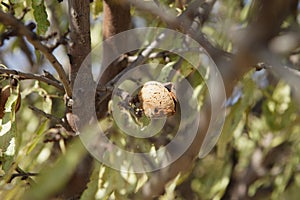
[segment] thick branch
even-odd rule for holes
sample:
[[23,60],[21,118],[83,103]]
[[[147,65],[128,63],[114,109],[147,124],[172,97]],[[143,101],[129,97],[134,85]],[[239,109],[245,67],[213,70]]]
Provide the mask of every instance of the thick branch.
[[[100,88],[106,85],[107,86],[109,81],[110,81],[116,76],[125,68],[126,68],[128,63],[126,58],[120,54],[120,59],[112,63],[107,63],[111,55],[118,55],[121,48],[122,50],[126,45],[130,45],[130,41],[125,40],[117,44],[110,41],[109,38],[114,36],[114,35],[127,30],[131,28],[131,24],[130,5],[124,0],[119,1],[113,0],[104,0],[103,3],[104,18],[103,27],[103,40],[106,40],[105,44],[103,48],[103,55],[102,66],[108,66],[105,71],[102,72],[101,78],[98,85]],[[107,106],[111,93],[101,93],[100,96],[101,102],[96,102],[97,115],[99,119],[106,116],[107,110]]]
[[81,74],[81,76],[87,76],[85,80],[92,80],[92,76],[90,62],[91,61],[87,60],[84,66],[82,66],[83,61],[85,60],[91,51],[90,23],[90,0],[68,0],[69,8],[70,33],[71,42],[69,48],[69,56],[71,65],[69,73],[70,73],[70,77],[72,88],[78,72],[81,66],[87,68],[85,69],[85,74]]
[[[90,0],[68,0],[69,12],[70,34],[71,43],[70,41],[69,46],[68,52],[71,66],[70,67],[69,72],[71,83],[74,93],[73,95],[76,96],[76,90],[80,88],[74,88],[76,87],[82,87],[85,93],[84,96],[90,96],[88,88],[93,87],[93,82],[94,84],[91,68],[91,61],[89,55],[91,51],[90,22]],[[72,171],[72,175],[63,189],[60,191],[59,196],[64,199],[72,199],[78,196],[80,196],[85,189],[89,179],[92,166],[92,160],[91,155],[87,154],[80,158],[81,160],[74,171]],[[75,123],[78,118],[71,110],[75,108],[67,107],[65,118],[72,131],[76,132],[77,130]],[[82,112],[89,113],[93,109],[93,105],[88,105],[86,109],[82,109]],[[80,84],[74,87],[75,79],[79,80]],[[75,99],[75,105],[76,103],[76,98],[72,97]]]
[[128,30],[131,24],[130,7],[124,0],[119,1],[113,0],[104,0],[103,3],[104,15],[103,34],[103,38],[104,40],[117,34],[123,31]]
[[[122,43],[116,44],[110,42],[109,38],[114,36],[114,35],[130,29],[131,23],[130,7],[124,0],[120,1],[110,0],[104,0],[103,3],[104,18],[103,29],[103,40],[107,40],[107,45],[104,46],[103,53],[103,62],[104,66],[110,63],[106,63],[107,58],[108,58],[112,51],[117,55],[119,50],[128,44],[130,44],[129,41],[122,41]],[[114,64],[110,64],[106,71],[104,71],[102,76],[100,80],[101,85],[105,84],[117,75],[121,71],[127,66],[127,62],[122,65],[119,63]]]
[[62,65],[59,63],[55,56],[51,53],[49,49],[39,41],[37,35],[33,32],[28,29],[23,23],[18,20],[13,16],[9,14],[5,13],[1,10],[0,11],[0,22],[6,26],[10,26],[14,28],[20,36],[25,36],[30,43],[36,48],[34,49],[40,50],[45,56],[56,70],[63,85],[66,93],[68,96],[72,96],[72,92],[69,83],[68,79]]

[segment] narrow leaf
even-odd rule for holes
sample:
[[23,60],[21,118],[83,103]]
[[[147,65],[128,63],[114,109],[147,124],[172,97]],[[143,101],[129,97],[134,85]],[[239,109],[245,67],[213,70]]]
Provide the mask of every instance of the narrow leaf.
[[44,0],[32,0],[32,7],[34,11],[33,12],[34,17],[37,23],[37,33],[40,34],[45,34],[50,24],[50,23],[47,18],[48,18],[47,11],[46,13],[46,8],[44,2]]

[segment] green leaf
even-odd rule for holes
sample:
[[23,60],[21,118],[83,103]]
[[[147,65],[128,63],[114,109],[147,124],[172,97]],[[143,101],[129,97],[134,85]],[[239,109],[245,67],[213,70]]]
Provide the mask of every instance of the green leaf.
[[4,178],[6,181],[9,180],[10,176],[11,175],[14,168],[13,165],[15,161],[14,156],[10,156],[5,155],[1,156],[2,168],[3,169],[5,173],[5,177]]
[[29,95],[33,93],[37,93],[42,99],[43,97],[42,106],[42,110],[47,113],[51,113],[52,109],[52,100],[47,91],[41,87],[38,81],[36,81],[33,87],[25,89],[22,93],[22,97],[24,98]]
[[221,199],[228,186],[230,180],[230,176],[232,171],[232,163],[228,162],[229,156],[226,158],[219,158],[214,155],[210,154],[198,163],[198,165],[194,171],[198,171],[198,178],[193,179],[191,183],[191,189],[201,197],[206,197],[203,199]]
[[11,128],[11,121],[9,121],[5,123],[1,122],[0,129],[0,137],[4,135],[8,132],[9,132],[9,131]]
[[86,154],[86,151],[79,138],[74,138],[73,143],[69,144],[67,149],[66,154],[62,155],[56,164],[52,167],[46,167],[41,173],[37,180],[39,184],[33,185],[31,189],[27,191],[24,199],[32,199],[39,200],[48,199],[48,197],[61,189],[67,182],[73,173],[76,168],[78,164]]
[[15,153],[15,144],[16,146],[15,142],[15,138],[14,137],[10,140],[9,145],[6,150],[4,154],[8,156],[13,156]]
[[90,182],[87,184],[87,188],[83,193],[80,199],[81,200],[87,200],[94,199],[97,191],[98,189],[99,178],[100,168],[100,164],[99,162],[95,162],[94,167],[94,169],[90,178]]
[[52,100],[49,95],[47,95],[44,97],[43,106],[43,110],[47,113],[51,113],[52,105]]
[[166,191],[164,195],[159,198],[160,200],[164,200],[175,199],[176,197],[176,187],[179,181],[179,179],[181,175],[180,172],[175,178],[166,185],[165,190]]
[[[181,79],[185,78],[189,75],[194,71],[195,71],[195,68],[189,63],[185,60],[184,60],[181,65],[180,70],[179,68],[179,73],[176,73],[177,76],[182,76],[181,77]],[[175,80],[177,80],[176,77]],[[179,77],[177,78],[180,79]]]
[[173,67],[176,62],[174,61],[172,62],[170,62],[165,65],[161,70],[157,79],[157,81],[163,82],[167,82],[169,81],[168,79],[170,74],[173,69]]
[[205,94],[206,88],[205,89],[205,84],[204,82],[195,87],[193,94],[189,102],[190,105],[193,105],[194,102],[197,102],[197,111],[201,111],[200,110],[203,104],[203,102],[205,98]]
[[20,0],[11,0],[10,2],[13,4],[19,3]]
[[9,96],[5,105],[5,114],[3,118],[3,121],[6,122],[6,120],[10,120],[14,121],[15,119],[15,114],[14,116],[15,110],[15,109],[18,97],[18,93],[19,89],[17,88],[15,89],[10,89],[10,96]]
[[231,140],[232,142],[233,134],[239,126],[240,129],[244,128],[238,125],[241,123],[245,123],[240,121],[245,120],[246,120],[245,114],[247,116],[247,112],[252,105],[257,101],[259,96],[255,93],[256,86],[254,81],[253,81],[249,75],[253,74],[251,73],[246,76],[242,82],[243,86],[243,92],[242,96],[238,101],[238,102],[231,107],[230,112],[226,118],[222,132],[222,133],[219,140],[218,151],[218,155],[222,157],[225,156],[226,152],[227,145]]
[[5,172],[4,180],[7,181],[9,180],[16,166],[15,155],[18,151],[21,140],[20,135],[17,136],[16,126],[15,119],[15,110],[18,97],[19,93],[19,85],[14,89],[10,88],[10,96],[9,96],[5,105],[5,109],[3,119],[0,120],[1,124],[0,125],[0,150],[1,160],[4,172]]
[[26,153],[28,155],[36,146],[42,137],[43,136],[42,133],[47,129],[48,125],[48,120],[45,120],[40,126],[37,131],[36,135],[32,141],[31,140],[31,144],[30,144]]
[[[5,109],[3,119],[0,119],[0,144],[0,148],[5,152],[9,144],[9,140],[10,142],[12,138],[16,136],[16,130],[15,117],[15,113],[16,105],[19,93],[19,86],[18,86],[14,89],[10,88],[10,96],[9,96],[5,105]],[[18,144],[20,144],[18,137],[17,139]]]
[[265,118],[266,116],[266,121],[271,130],[277,131],[289,127],[289,125],[293,122],[295,117],[293,114],[295,112],[296,106],[292,103],[291,98],[291,89],[288,85],[281,81],[280,81],[274,90],[272,96],[267,99],[268,100],[264,102],[263,107],[263,111]]
[[47,18],[48,18],[47,11],[46,13],[46,8],[44,2],[44,0],[32,0],[32,7],[34,11],[33,12],[34,17],[37,23],[37,33],[40,34],[45,34],[47,30],[50,25],[50,23]]
[[102,0],[94,0],[92,6],[93,13],[94,17],[96,17],[102,12],[103,8]]

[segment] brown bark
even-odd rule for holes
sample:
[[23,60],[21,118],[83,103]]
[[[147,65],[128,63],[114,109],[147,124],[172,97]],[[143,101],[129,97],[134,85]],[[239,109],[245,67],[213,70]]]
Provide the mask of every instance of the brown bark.
[[[89,82],[91,85],[92,75],[90,67],[90,60],[85,60],[90,52],[91,50],[90,27],[89,16],[90,12],[89,7],[89,0],[69,0],[70,25],[71,33],[70,37],[72,42],[69,48],[69,54],[71,66],[70,69],[70,76],[72,88],[80,67],[85,67],[84,74],[80,73],[80,76],[86,76],[80,78],[85,86],[89,86]],[[105,39],[130,28],[130,8],[128,4],[120,4],[119,1],[109,1],[104,1],[104,31],[103,38]],[[83,159],[72,176],[68,184],[61,194],[62,198],[78,198],[86,188],[89,178],[92,165],[92,160],[91,156],[87,155]],[[119,65],[110,65],[108,69],[103,76],[104,78],[100,80],[100,83],[104,84],[120,72],[124,68],[118,68]],[[100,104],[97,109],[101,109],[102,113],[106,113],[107,109],[107,103],[109,99],[108,99]],[[112,44],[103,50],[108,54],[113,49]],[[105,59],[105,53],[104,55],[104,61]],[[83,61],[85,65],[82,65]]]
[[[122,46],[126,45],[126,41],[122,44],[114,44],[109,41],[109,38],[117,34],[130,29],[131,23],[130,9],[130,5],[123,0],[122,1],[110,0],[104,0],[103,5],[104,12],[103,35],[103,40],[107,40],[107,44],[104,49],[103,58],[103,63],[106,64],[106,60],[111,52],[118,54],[118,50],[122,48]],[[108,68],[103,74],[100,80],[100,85],[105,84],[118,74],[121,71],[126,67],[126,63],[121,66],[120,67],[119,63],[112,63]]]
[[103,38],[104,40],[110,37],[121,32],[129,29],[131,24],[130,7],[130,6],[126,1],[122,0],[104,0],[103,5],[104,13],[103,34]]
[[[90,23],[90,0],[68,0],[69,11],[70,31],[70,37],[71,41],[69,44],[69,56],[70,62],[69,75],[72,89],[73,88],[75,80],[81,67],[84,67],[84,72],[79,74],[82,83],[82,87],[85,88],[89,87],[89,85],[93,84],[93,78],[91,70],[90,60],[84,60],[89,59],[88,55],[90,54],[91,50]],[[70,178],[69,182],[66,186],[62,191],[59,196],[65,199],[77,199],[82,193],[86,189],[89,179],[92,167],[93,158],[88,154],[82,157],[82,159]],[[66,114],[68,122],[72,126],[73,119],[77,117],[72,113],[72,108],[68,108]],[[86,112],[88,112],[92,109],[82,109]],[[74,131],[77,128],[72,127]],[[82,65],[83,61],[86,64]],[[83,91],[88,93],[88,90]]]
[[[125,41],[122,43],[115,44],[108,39],[117,34],[130,29],[131,25],[130,5],[124,0],[119,1],[117,0],[104,0],[103,3],[104,14],[103,33],[103,40],[106,40],[105,46],[103,48],[103,58],[102,63],[104,67],[108,66],[106,70],[105,70],[101,76],[99,83],[98,83],[100,87],[105,85],[109,81],[112,79],[119,73],[127,66],[127,60],[122,58],[122,53],[119,53],[119,50],[123,48],[127,44],[131,41]],[[107,107],[109,100],[111,96],[109,95],[106,99],[96,106],[98,118],[102,118],[106,115],[107,111]],[[112,55],[119,55],[121,58],[112,63],[108,63],[109,57]]]
[[[73,87],[74,81],[77,75],[77,73],[81,66],[83,62],[91,51],[90,23],[90,0],[68,0],[69,7],[70,25],[70,36],[71,42],[69,45],[69,56],[71,65],[69,69],[69,74],[71,82],[71,86]],[[87,76],[87,80],[90,80],[92,74],[89,68],[88,70],[90,73],[84,74]],[[89,64],[84,66],[90,68]]]

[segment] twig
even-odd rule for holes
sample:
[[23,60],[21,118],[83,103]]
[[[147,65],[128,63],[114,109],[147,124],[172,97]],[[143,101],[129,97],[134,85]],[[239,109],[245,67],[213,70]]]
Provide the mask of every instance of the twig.
[[[8,30],[4,32],[0,35],[0,46],[2,46],[3,45],[5,40],[7,40],[11,37],[19,36],[18,35],[18,34],[16,30],[11,28],[8,28]],[[31,30],[33,30],[36,26],[35,24],[31,22],[32,23],[30,23],[25,26]]]
[[30,10],[29,8],[25,7],[23,10],[21,17],[20,16],[19,20],[23,20],[25,16]]
[[33,32],[28,29],[24,24],[13,16],[4,12],[0,9],[0,22],[6,26],[13,27],[19,35],[25,36],[30,43],[36,48],[34,49],[40,50],[50,62],[57,72],[65,90],[66,94],[70,97],[72,96],[72,90],[69,83],[68,78],[61,64],[46,46],[41,43],[42,42],[38,40],[38,36]]
[[62,120],[50,114],[46,113],[43,111],[33,106],[29,106],[29,108],[38,114],[43,116],[47,118],[48,119],[52,120],[57,124],[62,124],[63,126],[64,122]]
[[53,52],[58,46],[62,44],[62,45],[66,45],[67,43],[67,36],[70,32],[70,30],[67,30],[62,36],[61,35],[53,46],[49,47],[50,51]]
[[43,70],[44,74],[45,77],[49,79],[54,81],[55,82],[59,83],[60,85],[60,81],[57,80],[51,73],[46,70]]
[[[11,183],[14,178],[19,177],[23,177],[20,179],[24,180],[31,176],[37,176],[40,174],[36,173],[27,172],[23,171],[20,167],[17,167],[15,170],[18,172],[16,173],[11,174],[11,176],[7,182],[7,183]],[[1,174],[0,179],[6,176],[2,176]]]
[[[232,54],[229,53],[219,48],[214,47],[203,33],[198,31],[201,25],[203,25],[206,20],[213,5],[215,1],[210,2],[210,6],[202,0],[195,1],[188,6],[187,10],[177,17],[175,15],[168,11],[169,9],[165,7],[159,7],[154,3],[150,1],[144,2],[146,1],[128,0],[129,3],[133,4],[136,8],[147,11],[151,13],[156,16],[159,16],[161,20],[165,22],[170,28],[179,30],[184,33],[190,35],[194,39],[207,51],[214,61],[224,59],[232,58]],[[201,9],[197,9],[201,6],[206,6],[207,10],[203,13],[199,11]]]
[[[75,134],[74,129],[70,124],[68,120],[66,120],[66,118],[61,119],[54,116],[50,114],[46,113],[43,111],[33,106],[29,106],[29,108],[38,114],[43,116],[50,120],[55,121],[53,122],[57,125],[60,125],[66,130],[68,134],[73,135]],[[66,115],[65,117],[67,117]]]
[[[106,91],[102,96],[101,94],[99,101],[98,99],[97,104],[100,104],[112,93],[114,85],[119,79],[121,77],[127,72],[132,69],[141,64],[146,60],[151,53],[159,44],[161,42],[165,39],[166,36],[164,32],[163,32],[148,46],[140,53],[136,59],[131,65],[127,67],[123,70],[116,76],[105,85]],[[103,85],[96,89],[99,91],[103,90]]]
[[7,76],[12,75],[18,76],[18,79],[21,80],[32,79],[47,83],[49,85],[51,85],[62,91],[64,91],[64,89],[60,82],[56,81],[53,79],[51,79],[43,75],[34,74],[30,73],[27,73],[11,69],[7,69],[0,67],[0,76],[6,76],[3,74],[7,74]]
[[9,1],[9,4],[5,3],[6,2],[1,1],[1,5],[2,5],[7,8],[8,12],[13,15],[14,15],[15,12],[14,9],[13,3]]
[[141,10],[147,11],[151,13],[156,16],[159,16],[159,18],[173,28],[177,26],[178,26],[178,22],[176,19],[175,15],[173,15],[170,11],[170,9],[168,9],[161,4],[158,6],[155,2],[151,1],[132,0],[128,0],[128,4],[129,3],[133,5],[137,8]]
[[58,33],[57,32],[53,32],[53,33],[48,34],[50,35],[44,36],[38,36],[39,40],[42,41],[47,41],[52,39],[56,37]]
[[11,182],[14,178],[21,177],[23,177],[20,179],[24,180],[31,176],[36,176],[39,174],[37,173],[13,173],[9,180],[8,179],[8,183],[12,183]]

